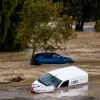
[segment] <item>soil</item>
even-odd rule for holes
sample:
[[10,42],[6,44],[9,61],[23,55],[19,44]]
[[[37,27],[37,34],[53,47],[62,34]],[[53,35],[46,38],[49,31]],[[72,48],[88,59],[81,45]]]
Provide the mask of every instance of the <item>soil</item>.
[[[14,52],[0,53],[0,100],[52,100],[50,99],[55,100],[100,100],[100,94],[99,96],[100,90],[100,39],[98,38],[100,35],[100,33],[88,32],[77,32],[77,39],[70,40],[64,47],[65,49],[60,51],[59,49],[57,52],[57,53],[61,54],[61,55],[73,58],[75,61],[75,63],[73,64],[58,64],[60,65],[53,64],[55,65],[50,64],[46,64],[38,66],[34,65],[30,65],[30,60],[32,52],[31,48],[27,50],[22,52]],[[88,72],[89,76],[89,80],[88,84],[85,84],[71,87],[67,87],[58,89],[52,93],[35,94],[31,94],[30,91],[30,87],[33,81],[38,78],[42,75],[48,71],[59,68],[68,66],[72,66],[72,65],[76,66]],[[10,80],[13,78],[17,78],[15,77],[19,76],[24,79],[24,80],[20,82],[16,82],[10,83]]]

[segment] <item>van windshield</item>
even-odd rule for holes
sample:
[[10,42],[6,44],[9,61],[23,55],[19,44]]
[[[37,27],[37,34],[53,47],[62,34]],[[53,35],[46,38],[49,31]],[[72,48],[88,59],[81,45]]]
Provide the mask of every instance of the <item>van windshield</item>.
[[38,80],[39,82],[46,86],[53,85],[56,87],[60,86],[59,85],[62,81],[56,77],[48,73],[46,74],[39,79]]

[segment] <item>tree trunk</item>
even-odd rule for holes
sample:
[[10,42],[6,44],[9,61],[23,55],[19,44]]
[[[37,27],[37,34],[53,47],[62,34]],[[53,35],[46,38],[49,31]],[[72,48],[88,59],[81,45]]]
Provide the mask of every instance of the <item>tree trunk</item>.
[[34,56],[36,51],[35,46],[32,51],[32,55]]
[[84,20],[83,18],[80,26],[80,30],[82,30],[83,32]]
[[87,9],[85,9],[83,15],[80,27],[80,30],[83,30],[83,28],[86,16],[86,11],[85,10]]
[[75,29],[77,31],[81,30],[80,29],[80,21],[79,20],[76,26]]
[[83,16],[82,21],[79,21],[77,25],[76,26],[75,30],[78,31],[83,31],[84,21],[85,21],[84,18]]
[[36,51],[35,47],[33,47],[32,54],[30,62],[30,65],[33,65],[33,59]]

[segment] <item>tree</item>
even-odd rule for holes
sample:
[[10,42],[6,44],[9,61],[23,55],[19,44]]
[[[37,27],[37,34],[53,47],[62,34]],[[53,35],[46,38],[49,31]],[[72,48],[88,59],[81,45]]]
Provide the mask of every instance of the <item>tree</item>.
[[18,12],[21,12],[22,7],[25,0],[0,0],[0,51],[14,51],[20,49],[20,42],[17,38],[16,35],[17,37],[18,31],[17,33],[17,28],[19,24],[20,20],[21,21],[20,17],[20,13]]
[[34,55],[36,51],[41,50],[55,49],[61,48],[62,43],[66,42],[66,41],[75,36],[74,32],[73,32],[71,27],[73,22],[72,23],[72,18],[65,15],[64,14],[61,18],[60,15],[60,13],[63,9],[62,3],[54,3],[50,0],[40,0],[36,1],[32,0],[34,1],[30,3],[26,3],[24,7],[23,13],[24,15],[24,19],[19,28],[19,32],[18,36],[20,39],[23,46],[24,47],[31,46],[33,49],[33,55]]
[[66,10],[63,12],[70,16],[73,16],[73,20],[76,20],[77,22],[76,26],[76,30],[83,30],[84,22],[87,21],[92,21],[90,20],[98,21],[96,20],[100,19],[100,0],[60,0],[58,1],[63,1],[63,5],[68,8],[66,9],[68,10]]

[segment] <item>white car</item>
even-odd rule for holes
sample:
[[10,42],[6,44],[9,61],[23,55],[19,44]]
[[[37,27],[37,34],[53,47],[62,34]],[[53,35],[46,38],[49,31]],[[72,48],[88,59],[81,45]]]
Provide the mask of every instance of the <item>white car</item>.
[[50,71],[45,74],[41,77],[32,83],[31,90],[31,92],[35,92],[34,91],[36,87],[34,86],[38,85],[44,88],[52,85],[56,88],[67,86],[70,86],[80,84],[87,83],[88,81],[88,73],[84,71],[77,67],[73,66],[69,66],[69,67],[60,68],[55,70]]

